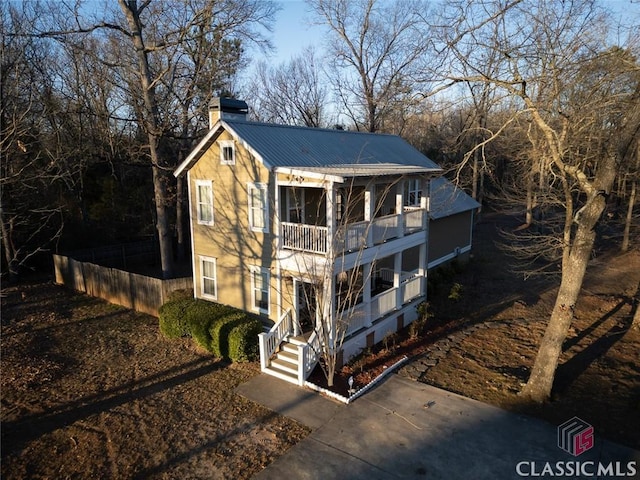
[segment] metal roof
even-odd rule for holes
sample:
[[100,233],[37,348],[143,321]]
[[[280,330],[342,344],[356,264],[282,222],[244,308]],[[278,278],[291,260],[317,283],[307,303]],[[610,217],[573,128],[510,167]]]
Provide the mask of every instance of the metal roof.
[[480,205],[477,201],[444,177],[439,177],[431,180],[430,203],[430,210],[429,214],[432,219],[438,219],[478,208]]
[[366,133],[340,130],[314,128],[251,122],[235,120],[226,120],[223,122],[258,153],[269,167],[319,167],[347,165],[395,164],[440,170],[440,167],[400,137],[394,135]]
[[[369,167],[397,168],[397,173],[419,173],[429,171],[438,172],[442,170],[438,165],[397,135],[379,134],[252,122],[237,119],[223,118],[215,125],[176,170],[173,175],[179,176],[193,165],[215,140],[221,131],[225,129],[254,154],[260,158],[267,168],[288,168],[313,169],[326,168],[337,169],[344,167],[364,175],[380,174]],[[344,170],[338,174],[350,176]]]

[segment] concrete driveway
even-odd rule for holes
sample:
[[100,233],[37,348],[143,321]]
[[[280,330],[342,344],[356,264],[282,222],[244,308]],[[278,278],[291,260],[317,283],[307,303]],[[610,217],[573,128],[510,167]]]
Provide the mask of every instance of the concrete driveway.
[[288,416],[312,428],[312,433],[257,475],[257,479],[427,479],[458,479],[563,478],[606,478],[640,478],[640,452],[606,441],[594,432],[594,446],[576,457],[558,448],[558,427],[541,420],[517,414],[392,374],[373,389],[349,405],[344,405],[263,374],[238,387],[238,393],[284,415]]

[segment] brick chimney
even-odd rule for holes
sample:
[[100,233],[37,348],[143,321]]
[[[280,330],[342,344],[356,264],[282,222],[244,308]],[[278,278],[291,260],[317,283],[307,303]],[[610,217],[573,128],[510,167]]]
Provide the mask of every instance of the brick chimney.
[[248,112],[248,106],[246,102],[226,97],[214,97],[209,104],[209,116],[210,130],[219,119],[245,120]]

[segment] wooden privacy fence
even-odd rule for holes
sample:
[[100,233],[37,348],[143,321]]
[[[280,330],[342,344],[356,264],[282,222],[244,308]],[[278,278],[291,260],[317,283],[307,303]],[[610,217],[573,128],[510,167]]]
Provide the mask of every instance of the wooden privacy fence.
[[79,261],[67,256],[53,255],[56,283],[61,284],[73,289],[137,311],[156,316],[161,305],[167,301],[169,295],[176,290],[193,289],[193,282],[192,277],[185,277],[165,280],[124,271],[114,268],[100,266],[92,263]]

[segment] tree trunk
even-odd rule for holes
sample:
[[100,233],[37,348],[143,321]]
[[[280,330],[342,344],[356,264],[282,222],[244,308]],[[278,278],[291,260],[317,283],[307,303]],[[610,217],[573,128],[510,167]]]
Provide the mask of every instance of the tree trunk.
[[[528,381],[521,393],[523,397],[537,403],[541,403],[549,399],[562,347],[572,321],[576,304],[582,285],[588,262],[591,255],[596,236],[595,228],[605,207],[605,196],[599,191],[585,206],[577,220],[578,226],[570,252],[563,264],[561,284],[551,316],[541,343]],[[611,187],[614,175],[606,174],[603,184],[608,182],[606,192]],[[602,165],[602,169],[606,169],[606,165]]]
[[173,274],[173,257],[172,238],[167,209],[167,203],[168,179],[158,149],[160,134],[158,109],[146,49],[144,44],[142,32],[143,28],[140,18],[140,11],[135,0],[120,0],[120,5],[131,30],[131,37],[138,61],[138,75],[140,80],[144,103],[144,118],[139,119],[146,131],[149,142],[149,147],[152,166],[156,219],[156,226],[158,233],[163,278],[170,278]]
[[184,187],[184,177],[177,177],[176,200],[176,223],[177,245],[177,257],[180,262],[186,260],[186,252],[187,250],[186,245],[185,224],[184,213],[185,207],[184,194],[185,196]]
[[529,172],[526,182],[526,204],[525,225],[531,225],[533,222],[534,198],[533,188],[533,173]]
[[637,181],[633,178],[632,183],[631,191],[629,199],[627,212],[625,222],[622,244],[621,248],[622,252],[628,251],[629,245],[630,232],[633,216],[633,211],[636,197]]
[[7,264],[7,268],[9,275],[9,283],[13,283],[16,279],[18,274],[17,269],[15,252],[12,244],[10,230],[11,224],[6,221],[1,198],[0,200],[0,221],[1,235],[4,253]]

